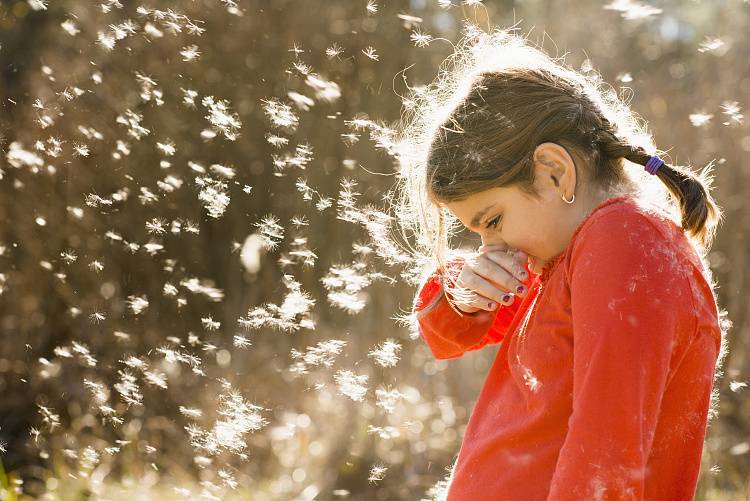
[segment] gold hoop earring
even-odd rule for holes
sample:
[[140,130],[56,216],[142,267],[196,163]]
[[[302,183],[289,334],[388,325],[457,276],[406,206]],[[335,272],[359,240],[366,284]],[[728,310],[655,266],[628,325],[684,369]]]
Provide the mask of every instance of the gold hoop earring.
[[574,203],[575,199],[575,193],[573,194],[573,198],[569,201],[566,199],[564,194],[565,193],[561,194],[561,198],[567,203],[570,204]]

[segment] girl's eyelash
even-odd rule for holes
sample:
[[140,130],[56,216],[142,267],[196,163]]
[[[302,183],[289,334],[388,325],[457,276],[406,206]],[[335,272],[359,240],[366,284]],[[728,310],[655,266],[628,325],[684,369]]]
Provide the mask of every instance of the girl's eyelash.
[[486,228],[495,227],[496,227],[499,222],[501,218],[500,214],[487,223]]

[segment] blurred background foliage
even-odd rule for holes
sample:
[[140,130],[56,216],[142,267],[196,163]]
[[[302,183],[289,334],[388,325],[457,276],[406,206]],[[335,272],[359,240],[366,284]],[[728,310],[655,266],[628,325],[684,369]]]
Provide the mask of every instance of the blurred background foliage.
[[129,496],[276,499],[438,499],[474,402],[497,347],[489,347],[454,361],[435,361],[414,330],[399,319],[409,312],[414,291],[406,256],[387,245],[393,229],[386,215],[397,168],[388,150],[409,89],[429,83],[466,28],[516,27],[554,56],[583,71],[595,70],[631,101],[673,163],[702,167],[713,160],[717,163],[714,195],[727,214],[710,255],[721,303],[733,323],[720,391],[720,416],[709,425],[698,499],[747,499],[750,494],[750,413],[746,385],[750,363],[747,305],[747,165],[750,135],[741,110],[750,99],[750,3],[741,1],[541,1],[187,0],[166,2],[49,0],[0,1],[0,329],[0,453],[3,493],[58,499]]

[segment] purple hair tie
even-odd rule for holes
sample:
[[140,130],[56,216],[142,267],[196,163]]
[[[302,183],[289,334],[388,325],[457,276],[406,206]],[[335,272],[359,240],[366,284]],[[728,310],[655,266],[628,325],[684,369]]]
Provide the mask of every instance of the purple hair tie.
[[646,171],[648,171],[651,175],[655,175],[657,170],[664,165],[664,161],[657,156],[651,156],[647,162],[645,166]]

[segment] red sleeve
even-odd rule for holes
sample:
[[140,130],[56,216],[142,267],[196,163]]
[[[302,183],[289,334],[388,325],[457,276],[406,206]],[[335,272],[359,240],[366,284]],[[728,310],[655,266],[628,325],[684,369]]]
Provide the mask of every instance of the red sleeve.
[[[494,312],[481,310],[472,314],[458,312],[449,302],[445,296],[439,272],[434,272],[420,288],[414,308],[419,327],[419,332],[429,347],[436,359],[458,358],[468,351],[476,350],[490,343],[499,343],[504,337],[508,327],[522,304],[522,298],[516,297],[511,305],[501,306]],[[535,276],[526,266],[530,276],[524,283],[530,288]],[[449,264],[449,268],[462,267],[463,261],[458,259]]]
[[555,501],[588,499],[611,500],[643,500],[646,470],[673,355],[680,339],[696,328],[696,321],[690,317],[691,289],[686,277],[670,266],[669,257],[677,259],[671,244],[644,215],[630,217],[614,231],[605,218],[593,221],[572,248],[569,272],[573,334],[573,400],[567,435],[559,455],[548,498]]

